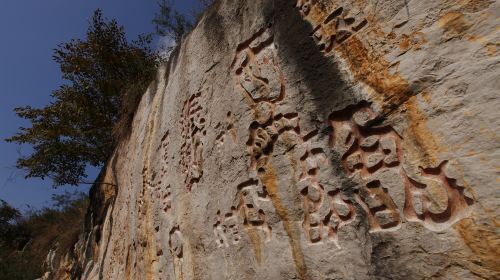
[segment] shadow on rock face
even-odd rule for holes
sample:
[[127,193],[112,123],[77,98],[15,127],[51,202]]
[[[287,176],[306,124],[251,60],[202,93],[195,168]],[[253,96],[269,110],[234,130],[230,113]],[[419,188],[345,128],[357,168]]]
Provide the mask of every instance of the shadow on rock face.
[[280,58],[287,60],[282,65],[288,65],[296,71],[301,80],[290,81],[289,86],[295,86],[295,83],[303,83],[309,92],[304,92],[311,96],[311,100],[315,103],[318,114],[326,117],[333,111],[341,109],[347,105],[344,104],[352,104],[360,101],[351,85],[346,81],[346,77],[339,64],[324,55],[319,49],[311,35],[313,31],[312,26],[302,19],[298,10],[292,1],[276,0],[278,1],[268,1],[266,9],[271,10],[275,7],[283,7],[271,15],[267,15],[266,22],[273,23],[273,28],[275,32],[275,42],[278,46],[280,54]]
[[[268,12],[264,15],[268,24],[272,26],[274,33],[274,39],[278,49],[281,65],[293,69],[295,77],[288,77],[287,86],[292,87],[299,87],[299,94],[311,96],[310,101],[315,107],[314,111],[326,121],[333,111],[342,109],[349,104],[355,104],[360,101],[353,88],[346,80],[346,76],[342,72],[340,65],[321,53],[310,34],[312,34],[312,27],[302,19],[294,1],[277,0],[266,2],[264,11],[273,11],[273,13]],[[343,182],[342,189],[348,190],[357,185],[345,175],[341,167],[339,154],[332,150],[330,160],[336,174]],[[320,137],[329,137],[331,130],[328,123],[324,123],[320,132]],[[283,7],[278,10],[274,7]]]
[[[279,51],[280,63],[283,67],[292,69],[286,73],[292,73],[293,77],[287,77],[287,87],[298,87],[298,93],[307,97],[309,102],[315,107],[314,111],[325,120],[328,120],[328,116],[334,111],[343,109],[348,105],[360,103],[362,95],[355,92],[356,86],[348,81],[348,73],[340,64],[330,57],[325,56],[319,49],[311,35],[313,31],[311,25],[302,19],[299,11],[295,6],[295,1],[277,0],[265,2],[264,6],[266,21],[273,29],[275,43]],[[389,235],[382,238],[370,236],[367,225],[360,225],[358,229],[360,233],[365,235],[367,240],[373,239],[374,243],[373,248],[367,248],[367,259],[368,265],[373,265],[372,271],[373,275],[385,275],[380,279],[389,279],[390,275],[412,275],[410,267],[397,265],[394,257],[385,262],[386,258],[380,257],[386,252],[391,252],[395,254],[400,254],[401,248],[395,243],[399,242]],[[341,188],[348,197],[353,198],[353,190],[359,185],[344,173],[341,162],[341,156],[331,148],[330,163],[336,176],[342,183]],[[331,130],[329,124],[325,123],[321,126],[329,128],[321,132],[321,137],[330,137]],[[362,221],[366,221],[365,213],[358,208],[358,213]]]

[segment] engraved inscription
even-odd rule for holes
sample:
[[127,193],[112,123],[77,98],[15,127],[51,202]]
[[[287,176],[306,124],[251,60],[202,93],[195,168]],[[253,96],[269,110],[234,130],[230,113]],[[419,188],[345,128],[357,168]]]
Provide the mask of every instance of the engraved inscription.
[[182,235],[178,224],[170,230],[169,235],[169,245],[172,256],[179,259],[183,257],[183,244]]
[[[330,115],[330,123],[333,130],[331,140],[334,150],[340,154],[343,167],[346,174],[353,178],[357,178],[364,182],[364,186],[355,192],[355,199],[365,212],[369,223],[371,232],[393,230],[399,229],[403,215],[407,221],[420,223],[429,230],[438,231],[445,230],[461,219],[469,216],[473,200],[464,195],[464,188],[458,185],[456,180],[447,176],[444,170],[448,163],[444,161],[437,167],[420,168],[421,172],[421,179],[417,180],[409,177],[403,167],[404,163],[404,158],[402,154],[402,139],[392,127],[376,125],[378,121],[376,113],[371,109],[369,102],[361,102],[356,105],[352,105],[342,110],[334,112]],[[402,186],[404,190],[404,204],[403,209],[399,209],[387,189],[383,187],[380,181],[374,178],[379,174],[390,169],[401,178]]]
[[218,210],[216,221],[214,224],[214,234],[219,247],[227,246],[237,244],[241,238],[239,231],[240,226],[247,230],[253,229],[261,231],[266,242],[272,240],[272,229],[267,220],[267,216],[261,204],[271,201],[265,187],[261,185],[260,181],[256,179],[250,179],[237,186],[237,201],[236,206],[232,206],[230,211],[223,215]]
[[[252,177],[237,186],[236,196],[230,210],[226,212],[219,210],[212,228],[219,248],[237,244],[242,239],[240,228],[255,238],[254,230],[268,242],[276,235],[275,213],[285,224],[286,210],[276,196],[276,186],[269,185],[270,196],[262,182],[272,169],[271,160],[286,155],[290,162],[296,178],[292,185],[298,188],[297,197],[301,199],[303,211],[301,229],[309,245],[332,242],[340,249],[339,234],[341,229],[355,222],[357,218],[366,218],[370,233],[397,231],[405,222],[418,223],[431,231],[443,231],[470,214],[473,201],[464,194],[464,188],[446,174],[447,160],[436,167],[420,167],[421,173],[411,178],[405,169],[404,139],[392,126],[384,124],[369,102],[364,101],[331,113],[327,121],[331,129],[330,148],[339,157],[342,170],[357,186],[347,192],[337,187],[330,187],[324,176],[333,167],[329,166],[329,151],[312,141],[322,130],[318,128],[306,134],[301,131],[299,113],[287,109],[283,101],[285,97],[285,80],[277,62],[276,50],[270,29],[263,29],[238,46],[232,66],[236,84],[246,99],[254,115],[254,120],[248,127],[249,136],[246,143],[249,157],[248,170]],[[317,2],[308,0],[299,0],[297,4],[303,16],[313,24],[313,36],[323,52],[329,53],[367,25],[367,20],[353,17],[341,6],[327,14],[318,13]],[[227,124],[219,123],[216,127],[216,144],[220,153],[227,140],[226,136],[234,134],[232,116],[229,111]],[[275,212],[271,214],[267,203],[273,204]],[[292,231],[288,224],[284,227],[288,235]],[[237,143],[234,135],[232,143]]]
[[303,226],[305,236],[308,241],[312,243],[321,243],[324,233],[324,219],[320,216],[320,211],[326,196],[324,187],[317,182],[317,175],[321,166],[326,164],[326,156],[321,148],[314,149],[312,150],[307,147],[304,154],[300,159],[302,172],[299,184],[301,185],[301,194],[303,198],[304,215]]
[[162,157],[160,162],[161,168],[157,184],[161,185],[164,178],[167,174],[167,169],[169,165],[168,149],[170,141],[170,136],[169,131],[166,131],[166,132],[161,139],[161,142],[157,149],[157,152],[160,152]]
[[203,174],[203,139],[206,134],[205,119],[201,116],[202,106],[200,102],[201,91],[193,95],[184,103],[181,119],[181,134],[183,141],[181,148],[181,157],[180,162],[183,175],[184,173],[186,186],[189,191],[197,185]]
[[250,170],[263,170],[267,165],[275,144],[279,137],[283,134],[289,132],[297,136],[297,139],[300,131],[298,123],[298,113],[276,114],[275,116],[273,111],[270,118],[266,123],[262,124],[256,121],[251,124],[249,130],[249,137],[247,144],[250,156]]
[[398,208],[391,197],[388,193],[387,189],[383,188],[377,179],[366,184],[366,186],[359,191],[355,191],[355,200],[359,203],[366,214],[370,228],[370,232],[385,231],[393,231],[399,229],[401,225],[401,220]]
[[341,154],[341,159],[344,169],[347,174],[352,176],[358,174],[364,179],[369,179],[375,173],[380,170],[399,166],[402,160],[401,147],[401,137],[389,126],[376,126],[371,124],[375,121],[376,115],[365,101],[355,106],[350,106],[343,110],[335,112],[330,116],[330,122],[333,129],[332,138],[332,142],[337,151]]
[[272,229],[267,222],[265,211],[260,207],[260,203],[270,201],[266,188],[261,186],[262,191],[259,191],[259,187],[258,180],[251,179],[238,185],[239,197],[238,210],[243,218],[243,226],[246,228],[254,228],[260,230],[264,233],[266,242],[267,241],[271,240],[272,233]]
[[340,250],[341,247],[338,240],[338,231],[343,227],[355,221],[356,217],[356,210],[352,202],[347,198],[338,190],[339,189],[328,192],[329,202],[329,212],[323,220],[323,223],[326,228],[327,232],[328,240],[333,242]]
[[159,200],[161,204],[161,208],[165,214],[170,214],[171,208],[172,208],[171,187],[170,185],[167,185],[166,188],[157,187],[157,197]]
[[238,220],[238,211],[236,207],[232,207],[231,211],[225,214],[221,214],[220,209],[217,213],[216,221],[213,226],[214,234],[216,238],[216,242],[219,247],[229,247],[231,244],[234,245],[240,242],[241,237],[239,233]]
[[257,33],[249,40],[240,44],[237,49],[237,53],[233,62],[233,66],[235,70],[235,76],[237,83],[244,93],[256,103],[263,101],[274,103],[284,98],[284,78],[278,65],[273,42],[273,35],[268,28]]
[[340,45],[367,25],[368,21],[363,18],[359,19],[349,14],[349,11],[340,6],[327,14],[323,13],[315,1],[309,0],[298,0],[296,5],[300,10],[301,15],[309,22],[312,24],[313,28],[312,36],[322,52],[326,53],[330,53],[335,47]]
[[[300,158],[302,171],[300,183],[302,185],[301,194],[303,198],[304,215],[303,226],[304,234],[307,240],[312,244],[321,244],[324,240],[332,242],[339,248],[338,235],[339,229],[353,222],[356,217],[355,209],[351,201],[341,194],[339,190],[334,190],[327,193],[322,185],[318,181],[317,176],[321,168],[327,165],[328,161],[322,148],[310,148],[307,141],[309,137],[316,134],[316,131],[303,138],[306,142],[302,145],[306,147],[304,155]],[[322,215],[321,210],[325,203],[328,207],[328,214]]]
[[227,142],[229,137],[233,144],[237,143],[236,128],[235,130],[234,123],[234,117],[230,111],[226,114],[226,122],[224,126],[224,124],[218,123],[216,127],[215,127],[219,132],[217,133],[216,142],[215,140],[218,153],[221,154],[223,153],[223,147]]
[[[456,179],[450,178],[445,174],[445,168],[448,162],[444,160],[440,165],[434,168],[421,168],[421,175],[426,179],[430,179],[430,184],[426,185],[418,182],[408,177],[402,169],[401,175],[404,179],[405,189],[405,199],[404,210],[405,218],[409,221],[421,223],[425,227],[431,230],[438,231],[444,230],[470,214],[470,208],[467,206],[472,205],[473,200],[463,194],[464,188],[457,184]],[[434,198],[431,194],[435,194]]]

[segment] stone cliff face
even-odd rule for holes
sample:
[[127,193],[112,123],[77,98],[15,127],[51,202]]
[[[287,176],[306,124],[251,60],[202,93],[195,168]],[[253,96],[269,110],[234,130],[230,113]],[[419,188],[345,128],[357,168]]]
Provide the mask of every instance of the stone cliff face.
[[78,242],[62,278],[71,276],[92,279],[490,279],[500,278],[499,177],[499,61],[498,55],[500,2],[484,0],[388,0],[384,1],[344,0],[267,0],[237,1],[217,1],[181,45],[144,96],[138,110],[129,139],[120,145],[101,176],[106,185],[94,186],[85,234]]

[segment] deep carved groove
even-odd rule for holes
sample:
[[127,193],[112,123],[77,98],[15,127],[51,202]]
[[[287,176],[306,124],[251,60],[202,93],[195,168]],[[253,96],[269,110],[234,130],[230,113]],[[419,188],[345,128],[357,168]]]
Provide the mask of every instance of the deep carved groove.
[[[403,139],[389,126],[380,126],[374,125],[379,122],[375,113],[367,102],[360,103],[332,113],[329,119],[333,132],[331,138],[331,142],[335,150],[341,154],[341,161],[346,174],[352,177],[358,175],[363,180],[367,182],[366,186],[355,192],[356,201],[366,213],[370,227],[371,232],[390,230],[396,230],[401,226],[401,212],[407,221],[420,223],[429,230],[438,231],[443,231],[470,214],[470,207],[473,203],[472,199],[464,195],[464,188],[457,185],[456,179],[447,177],[444,170],[448,163],[444,161],[437,167],[420,168],[422,179],[428,181],[427,185],[409,177],[403,167],[404,163],[404,157],[402,153],[402,145]],[[401,178],[403,185],[405,198],[402,212],[396,205],[386,189],[381,184],[379,180],[370,180],[374,175],[389,169],[395,169]],[[439,192],[445,194],[446,200],[431,196]],[[434,211],[430,208],[440,209]]]

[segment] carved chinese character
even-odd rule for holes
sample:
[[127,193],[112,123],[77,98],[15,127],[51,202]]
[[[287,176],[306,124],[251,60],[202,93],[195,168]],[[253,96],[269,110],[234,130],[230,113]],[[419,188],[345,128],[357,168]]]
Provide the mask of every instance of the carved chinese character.
[[182,234],[181,234],[179,226],[177,225],[172,228],[169,233],[169,245],[171,253],[174,257],[178,258],[182,258],[183,256],[183,245]]
[[160,173],[158,179],[157,184],[161,185],[163,180],[167,173],[167,169],[169,164],[168,151],[169,144],[170,142],[170,138],[169,131],[166,131],[166,132],[161,139],[160,145],[158,146],[157,151],[161,152],[162,157],[161,158],[161,166]]
[[185,184],[190,192],[194,185],[195,187],[203,175],[203,139],[206,134],[205,120],[201,115],[202,108],[200,101],[201,92],[198,93],[191,96],[190,99],[185,102],[182,113],[181,120],[182,131],[181,131],[183,142],[181,146],[181,157],[180,162],[185,179]]
[[329,13],[326,17],[322,16],[324,14],[316,4],[309,0],[298,0],[297,5],[300,9],[301,15],[304,17],[314,26],[312,35],[317,44],[324,53],[328,53],[332,51],[333,48],[343,43],[353,35],[361,30],[368,23],[366,19],[356,20],[355,16],[349,16],[347,10],[346,12],[342,6]]
[[420,168],[423,178],[430,180],[431,184],[426,185],[408,177],[402,168],[401,175],[404,179],[405,189],[405,198],[404,213],[405,217],[408,221],[417,222],[429,229],[435,231],[441,231],[448,228],[458,221],[468,216],[471,210],[469,206],[473,204],[473,200],[464,195],[464,188],[458,185],[455,179],[449,178],[444,171],[448,163],[444,160],[441,164],[434,168]]
[[222,155],[223,151],[223,146],[225,145],[227,136],[229,136],[233,144],[237,143],[237,139],[236,130],[234,126],[234,118],[231,112],[229,111],[226,115],[226,122],[225,127],[222,123],[218,123],[215,129],[219,130],[215,141],[217,149],[219,155]]
[[217,219],[214,225],[214,234],[216,238],[216,242],[220,248],[224,246],[228,248],[230,244],[234,245],[240,242],[241,237],[239,233],[238,222],[238,211],[236,207],[232,207],[231,211],[222,216],[220,209],[217,213]]
[[388,193],[387,189],[383,188],[378,180],[367,183],[365,188],[363,188],[359,191],[355,192],[355,198],[357,203],[359,203],[365,212],[370,226],[370,232],[387,231],[393,231],[399,229],[401,225],[401,220],[399,210],[393,200]]
[[308,241],[312,243],[320,243],[323,238],[323,220],[320,213],[321,205],[322,207],[325,197],[325,193],[324,189],[321,185],[311,182],[301,189],[301,194],[303,197],[304,216],[303,227],[305,236]]
[[250,170],[260,170],[261,168],[265,168],[272,153],[276,142],[278,141],[280,136],[285,133],[291,133],[291,135],[295,135],[297,140],[295,144],[300,144],[300,135],[297,133],[300,131],[298,121],[298,113],[276,114],[275,116],[273,112],[272,118],[266,123],[262,124],[256,121],[251,124],[249,129],[250,131],[249,139],[247,143],[250,155]]
[[333,191],[328,192],[329,202],[329,207],[330,211],[323,220],[324,225],[326,228],[329,240],[333,242],[340,249],[341,247],[338,240],[338,231],[343,227],[355,221],[356,217],[356,210],[352,202],[348,199],[337,189]]
[[366,102],[359,105],[350,106],[343,110],[332,113],[330,117],[331,126],[333,127],[332,140],[334,147],[341,155],[342,163],[347,174],[352,175],[359,173],[362,179],[370,180],[373,174],[387,168],[399,167],[402,161],[401,142],[401,137],[389,126],[375,126],[371,124],[376,120],[376,115]]
[[266,189],[262,186],[259,192],[259,187],[258,180],[251,179],[238,186],[239,194],[239,199],[238,208],[243,218],[243,226],[247,228],[251,227],[263,231],[266,241],[271,240],[272,233],[272,229],[267,222],[266,215],[260,204],[262,202],[269,202],[270,200]]
[[[356,215],[354,206],[347,198],[343,197],[339,190],[332,191],[326,194],[324,188],[318,182],[317,177],[322,167],[329,164],[322,148],[308,148],[309,144],[306,141],[303,145],[307,148],[304,154],[301,158],[301,163],[302,171],[300,184],[306,187],[302,187],[301,194],[303,196],[304,214],[303,226],[305,238],[312,244],[320,244],[323,240],[332,241],[339,249],[338,234],[339,229],[355,220]],[[322,209],[326,202],[328,207],[328,213],[323,216]]]
[[275,51],[275,47],[273,43],[273,36],[270,30],[266,29],[257,33],[251,40],[243,43],[238,47],[238,51],[233,63],[236,75],[237,83],[245,94],[249,96],[253,102],[258,103],[263,101],[273,103],[283,99],[284,91],[284,79],[277,62]]

